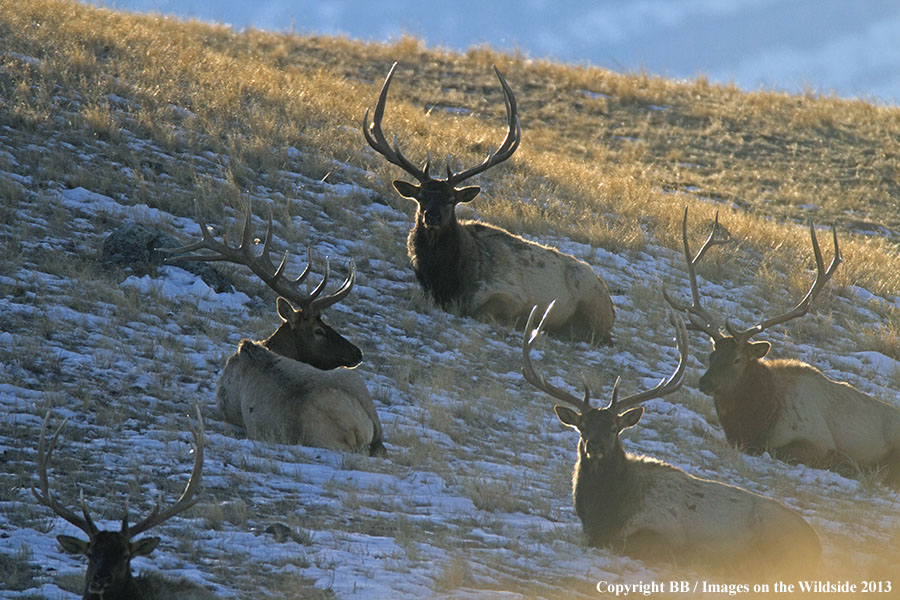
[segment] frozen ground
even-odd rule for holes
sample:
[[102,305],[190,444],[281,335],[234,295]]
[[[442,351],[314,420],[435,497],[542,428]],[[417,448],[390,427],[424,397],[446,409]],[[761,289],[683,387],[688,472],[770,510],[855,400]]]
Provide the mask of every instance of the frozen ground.
[[[330,310],[331,320],[366,352],[360,370],[375,398],[390,455],[387,460],[252,442],[222,420],[213,399],[216,375],[240,338],[266,336],[276,325],[272,293],[235,269],[238,292],[218,294],[178,267],[163,267],[150,276],[103,269],[96,258],[108,232],[128,220],[158,226],[186,241],[198,234],[190,206],[177,215],[135,202],[128,194],[106,194],[44,178],[32,162],[35,150],[68,142],[6,127],[0,130],[0,177],[11,217],[0,225],[0,457],[0,552],[21,556],[40,570],[30,590],[0,592],[1,598],[78,598],[66,588],[83,573],[84,561],[61,553],[54,536],[79,532],[32,500],[35,452],[42,414],[49,408],[54,423],[68,417],[51,470],[52,486],[72,506],[81,487],[98,519],[116,528],[127,497],[134,516],[149,510],[158,493],[173,503],[191,470],[189,415],[195,401],[202,407],[208,433],[201,504],[154,531],[164,539],[150,560],[137,560],[135,566],[182,575],[213,588],[221,597],[290,598],[309,583],[340,598],[590,598],[598,580],[632,583],[669,578],[674,574],[584,546],[571,502],[569,479],[578,437],[556,421],[550,399],[526,385],[520,374],[521,332],[450,315],[432,307],[418,290],[403,249],[411,216],[378,190],[349,184],[321,184],[291,170],[282,174],[296,192],[288,195],[261,179],[251,192],[258,215],[269,202],[294,218],[277,226],[276,248],[291,247],[295,274],[307,243],[342,272],[347,259],[356,259],[359,280],[349,298]],[[829,573],[863,573],[873,556],[895,551],[900,525],[897,494],[872,481],[737,454],[725,444],[709,400],[695,391],[706,344],[694,337],[685,389],[665,401],[651,401],[641,424],[626,435],[626,448],[664,459],[695,474],[731,482],[774,497],[803,512],[822,537]],[[673,368],[675,357],[658,284],[665,279],[683,297],[688,291],[677,251],[651,243],[641,252],[618,254],[559,238],[542,239],[589,261],[608,283],[617,306],[616,346],[597,348],[545,338],[535,354],[540,371],[572,386],[586,371],[597,392],[621,373],[624,394],[654,383]],[[801,327],[771,332],[776,355],[807,359],[834,377],[897,404],[900,363],[859,345],[858,329],[900,301],[847,286]],[[738,272],[733,280],[701,283],[716,305],[744,322],[758,316],[755,305],[778,311],[760,298],[751,277]],[[185,159],[197,165],[198,178],[220,178],[224,157],[185,157],[137,139],[125,130],[121,140],[155,161],[141,176],[164,181],[166,166]],[[85,169],[106,160],[104,141],[86,140],[71,155]],[[265,530],[282,522],[292,534],[278,537]],[[120,164],[124,185],[140,172]],[[815,330],[830,331],[828,345],[814,341]],[[236,217],[234,206],[216,213]]]

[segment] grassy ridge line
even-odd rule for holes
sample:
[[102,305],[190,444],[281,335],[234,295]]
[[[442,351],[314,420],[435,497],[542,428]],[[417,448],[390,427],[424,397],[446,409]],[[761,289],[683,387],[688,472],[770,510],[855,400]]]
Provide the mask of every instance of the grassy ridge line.
[[[483,216],[532,235],[549,230],[611,249],[641,249],[646,232],[677,248],[679,206],[689,204],[699,218],[711,218],[708,198],[715,198],[731,231],[764,257],[777,248],[772,267],[785,271],[808,267],[809,241],[788,220],[803,220],[811,212],[818,222],[884,223],[896,237],[899,220],[892,205],[900,169],[900,142],[890,135],[900,124],[900,110],[860,102],[769,93],[742,93],[732,86],[711,86],[702,78],[690,83],[531,60],[477,48],[464,55],[425,49],[412,38],[387,45],[361,43],[339,38],[304,37],[251,31],[239,35],[224,27],[109,11],[62,0],[0,3],[0,29],[7,49],[1,81],[6,124],[61,127],[76,138],[87,133],[114,142],[124,126],[169,148],[193,155],[208,150],[229,155],[225,189],[203,189],[211,183],[194,180],[190,167],[175,175],[181,185],[218,195],[237,195],[255,172],[275,177],[289,162],[289,146],[370,169],[389,197],[388,183],[398,171],[366,148],[359,131],[362,112],[373,103],[382,78],[393,59],[404,63],[393,86],[384,129],[399,132],[407,155],[419,160],[429,148],[437,158],[453,151],[457,165],[478,161],[502,136],[502,101],[489,64],[498,63],[518,94],[525,143],[510,163],[478,179],[490,191],[476,206]],[[880,238],[842,233],[846,262],[835,278],[836,285],[855,283],[877,293],[900,294],[900,278],[894,246]],[[54,123],[57,88],[78,91],[81,122]],[[331,164],[307,158],[306,175],[329,176]],[[186,197],[149,200],[183,214]],[[422,108],[435,104],[472,110],[464,116]],[[126,121],[110,105],[110,97],[126,99]],[[869,166],[852,165],[853,156],[878,156]],[[65,179],[66,165],[44,176]],[[110,154],[135,151],[110,144]],[[134,163],[141,157],[127,156],[119,162]],[[454,81],[454,89],[441,90],[445,81]],[[691,192],[673,197],[664,190]],[[536,207],[521,201],[535,197]]]

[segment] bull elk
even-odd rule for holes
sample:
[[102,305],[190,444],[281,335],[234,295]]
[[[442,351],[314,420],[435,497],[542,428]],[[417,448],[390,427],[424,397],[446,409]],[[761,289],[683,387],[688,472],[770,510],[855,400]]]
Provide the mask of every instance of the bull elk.
[[446,179],[430,175],[430,155],[421,169],[412,164],[399,149],[395,135],[393,147],[387,142],[381,126],[388,90],[397,65],[395,62],[385,79],[370,125],[368,109],[363,120],[363,133],[368,144],[391,163],[401,168],[418,181],[418,185],[400,180],[393,181],[394,188],[401,196],[417,203],[416,223],[408,235],[407,250],[418,281],[440,306],[479,319],[513,323],[525,321],[532,305],[546,306],[557,297],[557,312],[547,325],[548,329],[584,339],[608,342],[614,318],[614,307],[606,285],[585,262],[551,248],[526,240],[498,227],[476,221],[458,221],[455,212],[456,204],[472,201],[480,191],[478,186],[459,187],[462,182],[510,158],[520,143],[521,135],[515,96],[500,71],[494,66],[505,96],[507,119],[507,135],[497,151],[491,150],[483,162],[464,171],[452,172],[448,159]]
[[736,575],[796,574],[819,564],[821,551],[818,537],[810,525],[795,511],[776,501],[734,486],[693,476],[667,463],[626,452],[619,437],[622,431],[637,424],[644,412],[639,403],[673,393],[681,386],[687,354],[687,331],[682,321],[676,321],[676,337],[680,358],[676,370],[656,387],[618,400],[619,378],[613,387],[611,400],[605,408],[592,407],[587,384],[582,399],[550,384],[533,369],[530,353],[552,308],[552,303],[538,325],[534,328],[537,306],[530,314],[523,340],[523,375],[533,386],[574,407],[555,405],[554,410],[561,423],[580,432],[578,455],[573,472],[573,501],[589,545],[608,548],[635,558],[666,563],[681,559],[688,565]]
[[699,391],[712,396],[720,423],[730,443],[752,455],[767,451],[781,460],[841,471],[882,469],[889,485],[900,488],[900,410],[887,403],[864,394],[847,383],[834,381],[809,364],[793,359],[764,359],[772,346],[769,341],[750,341],[753,337],[772,327],[803,316],[843,260],[834,227],[834,257],[826,270],[812,222],[810,233],[817,271],[814,282],[802,300],[790,310],[744,329],[738,329],[726,320],[724,333],[712,315],[702,306],[696,276],[696,264],[710,247],[728,241],[718,236],[718,216],[708,238],[695,256],[691,256],[687,234],[687,212],[685,208],[682,226],[684,256],[688,269],[692,298],[690,304],[673,299],[664,289],[666,300],[674,309],[688,313],[691,329],[706,333],[713,343],[708,369],[699,380]]
[[[324,322],[321,312],[348,296],[354,283],[356,270],[351,260],[347,278],[335,292],[322,295],[330,276],[327,262],[322,280],[309,294],[301,293],[300,286],[309,275],[312,263],[311,250],[307,250],[307,266],[296,279],[285,278],[286,252],[277,268],[270,257],[273,228],[271,213],[261,253],[253,255],[252,215],[249,203],[246,207],[240,246],[236,247],[215,240],[206,225],[201,222],[202,240],[182,247],[164,250],[173,255],[169,261],[225,261],[246,266],[279,295],[276,308],[282,322],[274,333],[262,341],[240,340],[237,352],[228,358],[217,385],[217,404],[228,422],[245,428],[250,438],[379,455],[385,455],[381,424],[370,394],[361,376],[353,368],[363,360],[361,350]],[[213,253],[190,254],[199,250],[207,250]]]
[[88,561],[82,599],[87,600],[149,600],[158,598],[185,599],[210,599],[215,597],[211,592],[184,579],[171,579],[148,573],[132,576],[130,561],[137,556],[148,556],[160,543],[160,537],[146,537],[135,539],[139,535],[177,515],[197,503],[195,496],[202,477],[204,433],[202,417],[197,407],[197,428],[192,430],[194,441],[194,466],[189,480],[180,498],[170,507],[161,511],[159,500],[149,516],[130,526],[127,505],[119,531],[100,530],[92,520],[82,492],[80,497],[81,517],[65,507],[50,492],[47,471],[58,437],[66,421],[60,424],[47,445],[46,432],[49,419],[49,411],[42,423],[37,460],[39,487],[31,490],[37,501],[85,533],[88,540],[61,534],[56,538],[65,552],[86,557]]

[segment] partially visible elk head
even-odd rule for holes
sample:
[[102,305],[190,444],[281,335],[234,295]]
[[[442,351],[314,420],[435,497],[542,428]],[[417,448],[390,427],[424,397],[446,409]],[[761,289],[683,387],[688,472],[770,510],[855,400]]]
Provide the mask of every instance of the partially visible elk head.
[[39,503],[48,507],[65,520],[82,530],[88,536],[87,540],[72,536],[62,535],[56,537],[65,552],[86,556],[88,563],[85,579],[84,598],[139,599],[141,594],[134,586],[130,563],[131,559],[137,556],[147,556],[156,548],[160,541],[159,537],[134,538],[192,506],[198,501],[194,496],[200,484],[202,474],[204,433],[202,417],[197,407],[198,427],[193,430],[195,461],[189,481],[178,501],[166,510],[160,512],[160,500],[148,517],[130,526],[127,507],[119,531],[102,531],[97,528],[90,515],[82,492],[80,496],[82,518],[60,504],[49,489],[47,468],[61,430],[66,421],[60,424],[45,449],[45,442],[49,411],[42,424],[37,458],[39,478],[39,488],[32,488],[32,492]]
[[507,116],[507,134],[499,149],[495,153],[492,147],[484,162],[474,167],[460,172],[453,172],[448,160],[446,179],[433,178],[430,173],[430,153],[421,169],[412,164],[399,150],[396,134],[392,148],[385,138],[381,126],[389,86],[397,65],[394,63],[385,80],[373,116],[373,123],[369,124],[369,112],[367,108],[363,121],[363,133],[370,146],[393,164],[402,168],[418,181],[418,185],[400,180],[394,180],[393,184],[399,195],[418,202],[419,224],[426,229],[438,231],[455,220],[455,204],[468,202],[474,199],[481,189],[476,186],[462,188],[458,187],[461,182],[511,157],[521,141],[521,129],[518,121],[516,100],[511,89],[498,69],[493,66],[504,92]]
[[532,310],[527,323],[523,340],[523,373],[527,381],[537,388],[562,401],[572,405],[574,409],[561,405],[554,406],[554,411],[562,423],[579,431],[580,435],[579,447],[580,455],[589,460],[607,460],[621,452],[620,432],[637,424],[644,412],[644,408],[636,405],[650,399],[662,397],[678,390],[682,384],[687,355],[687,330],[682,319],[672,317],[676,330],[676,340],[679,353],[679,362],[674,372],[652,389],[618,400],[619,377],[615,381],[610,402],[605,408],[591,407],[589,386],[584,381],[584,394],[580,399],[566,391],[551,384],[535,372],[530,357],[531,348],[543,332],[544,323],[553,307],[551,302],[536,328],[537,305]]
[[[270,258],[270,249],[273,236],[273,225],[271,212],[261,253],[254,256],[250,247],[260,241],[253,238],[251,224],[252,216],[249,202],[245,210],[245,220],[239,248],[228,246],[227,239],[220,243],[215,240],[209,228],[200,220],[202,240],[182,247],[160,250],[174,255],[168,261],[225,261],[246,266],[279,295],[277,302],[277,312],[282,321],[278,329],[263,344],[272,351],[324,370],[342,367],[356,367],[362,360],[361,350],[326,323],[322,316],[323,311],[346,297],[354,284],[356,271],[354,262],[350,260],[348,277],[334,293],[321,295],[329,279],[329,268],[327,260],[322,281],[308,294],[301,292],[300,287],[309,274],[312,262],[311,248],[307,254],[307,266],[296,279],[285,278],[284,272],[288,256],[286,251],[277,268]],[[214,254],[187,254],[197,250],[210,250]]]
[[816,278],[806,295],[793,309],[742,330],[732,326],[730,321],[726,320],[724,333],[714,317],[700,305],[700,297],[697,283],[695,266],[710,246],[731,242],[730,238],[716,238],[718,227],[718,212],[712,232],[696,255],[691,258],[687,236],[687,207],[685,209],[682,227],[684,254],[688,268],[692,297],[691,305],[673,299],[663,287],[665,299],[675,310],[687,312],[690,320],[688,328],[708,334],[713,342],[713,350],[709,356],[709,367],[699,381],[699,391],[710,395],[739,381],[747,366],[764,357],[772,347],[769,341],[751,341],[752,337],[771,327],[805,315],[811,303],[820,292],[843,260],[836,234],[836,229],[832,226],[834,245],[834,257],[826,270],[812,221],[808,223],[817,270]]

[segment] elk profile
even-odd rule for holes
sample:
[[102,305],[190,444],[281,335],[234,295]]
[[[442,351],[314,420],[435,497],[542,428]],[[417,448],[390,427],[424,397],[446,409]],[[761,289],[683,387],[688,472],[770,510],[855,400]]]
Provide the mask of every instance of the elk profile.
[[833,227],[834,257],[826,269],[813,225],[810,221],[810,234],[817,272],[815,279],[806,295],[794,308],[744,329],[738,329],[726,320],[724,333],[715,318],[702,306],[696,278],[696,264],[710,247],[727,241],[717,237],[718,217],[708,238],[696,255],[691,256],[687,234],[687,212],[686,208],[682,224],[683,248],[690,281],[692,298],[690,303],[676,301],[663,289],[667,301],[674,309],[688,313],[691,329],[706,333],[713,343],[707,371],[699,379],[699,391],[712,396],[720,423],[730,443],[752,455],[768,451],[779,459],[838,471],[884,469],[886,483],[894,487],[900,486],[900,409],[867,395],[844,382],[834,381],[809,364],[793,359],[765,359],[772,343],[765,341],[752,341],[753,337],[772,327],[803,316],[843,260],[835,231]]
[[[228,422],[243,427],[251,438],[379,455],[385,455],[381,425],[373,401],[361,376],[354,369],[362,360],[361,350],[324,322],[321,312],[348,296],[354,283],[356,270],[351,260],[348,276],[336,291],[323,295],[329,276],[327,261],[322,281],[307,295],[299,289],[311,271],[312,257],[309,249],[306,269],[293,280],[284,275],[288,255],[286,251],[277,268],[270,258],[273,229],[271,213],[260,255],[253,254],[252,215],[249,203],[246,207],[240,246],[234,247],[216,240],[201,221],[202,240],[182,247],[164,250],[173,255],[169,261],[225,261],[246,266],[278,294],[277,311],[282,322],[274,333],[262,341],[240,340],[237,352],[228,358],[217,385],[217,404]],[[213,253],[189,254],[199,250],[207,250]]]
[[676,321],[676,338],[680,356],[678,366],[672,374],[653,388],[618,400],[619,378],[615,383],[609,405],[604,408],[592,407],[587,384],[582,399],[550,384],[534,370],[530,357],[531,350],[540,335],[551,304],[538,326],[534,326],[537,308],[530,314],[523,340],[523,374],[531,385],[572,406],[555,405],[554,410],[561,423],[579,431],[578,455],[573,472],[573,502],[589,545],[608,548],[636,558],[661,562],[683,561],[692,566],[738,575],[796,574],[819,564],[821,549],[817,534],[799,514],[776,501],[731,485],[695,477],[667,463],[625,452],[619,435],[622,431],[637,424],[645,410],[639,403],[673,393],[681,386],[687,354],[687,331],[682,321]]
[[134,538],[182,512],[197,502],[195,495],[202,478],[204,433],[202,417],[198,406],[197,411],[198,426],[192,431],[194,440],[194,464],[190,478],[180,498],[170,508],[160,511],[160,500],[147,518],[130,525],[127,507],[119,531],[101,531],[92,520],[82,492],[80,499],[81,517],[65,507],[54,497],[50,489],[47,471],[58,437],[66,421],[60,424],[47,445],[46,432],[49,419],[49,411],[42,423],[37,460],[39,487],[31,490],[37,501],[85,533],[87,540],[72,536],[60,535],[56,538],[65,552],[85,556],[88,560],[83,595],[83,600],[149,600],[159,598],[170,598],[178,600],[215,598],[211,592],[186,580],[174,580],[148,573],[133,577],[130,560],[137,556],[148,556],[160,543],[160,537]]
[[392,147],[387,141],[381,127],[389,87],[397,66],[395,62],[385,79],[370,125],[368,109],[362,123],[365,140],[374,150],[417,180],[418,184],[395,179],[393,186],[400,195],[417,203],[416,223],[408,235],[407,249],[416,277],[423,288],[444,309],[457,308],[461,313],[479,319],[514,323],[524,321],[533,305],[546,306],[557,297],[557,312],[547,325],[548,329],[580,338],[609,342],[614,316],[614,307],[606,285],[586,263],[552,248],[526,240],[498,227],[476,221],[458,221],[455,212],[456,204],[472,201],[480,191],[478,186],[460,187],[462,182],[510,158],[520,144],[521,132],[514,94],[499,70],[494,68],[504,93],[507,117],[507,134],[497,151],[491,150],[483,162],[466,170],[453,172],[448,161],[446,178],[433,177],[430,172],[430,155],[420,170],[399,149],[396,136]]

